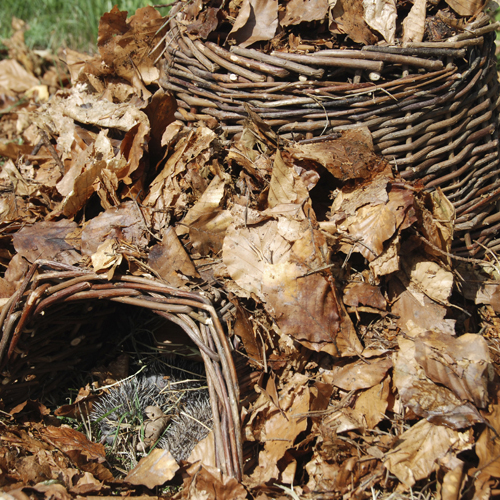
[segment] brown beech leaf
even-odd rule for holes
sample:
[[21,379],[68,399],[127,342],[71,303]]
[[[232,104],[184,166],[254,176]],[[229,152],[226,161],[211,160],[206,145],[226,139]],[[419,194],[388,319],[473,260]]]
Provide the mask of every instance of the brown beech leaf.
[[[422,233],[428,240],[440,249],[450,254],[453,237],[454,223],[456,217],[455,208],[451,202],[444,194],[438,186],[435,191],[430,194],[423,192],[416,198],[421,212]],[[426,244],[426,253],[438,256],[442,259],[444,255]],[[448,264],[451,264],[451,259],[448,257]]]
[[305,341],[314,345],[319,351],[321,345],[325,343],[335,346],[337,334],[340,328],[341,318],[339,311],[339,296],[324,276],[318,273],[307,276],[308,268],[295,262],[285,262],[271,267],[265,266],[262,285],[262,291],[268,307],[283,333],[290,335],[300,341]]
[[63,52],[65,61],[69,71],[72,85],[76,84],[84,67],[87,62],[93,59],[93,56],[86,53],[74,50],[69,48],[65,48]]
[[396,321],[398,326],[408,335],[413,336],[427,330],[435,330],[451,334],[455,334],[455,320],[451,319],[445,319],[447,312],[447,308],[435,302],[422,293],[405,289],[401,282],[398,278],[394,277],[389,281],[389,289],[397,298],[393,299],[393,303],[391,307],[391,312],[399,317]]
[[328,428],[330,433],[342,433],[352,431],[360,430],[362,431],[366,429],[367,425],[363,412],[357,409],[349,408],[343,408],[329,416],[325,417],[322,423],[324,428]]
[[271,40],[275,35],[278,24],[278,0],[243,0],[240,10],[232,29],[228,36],[227,41],[234,41],[242,47],[247,47],[258,41]]
[[17,290],[18,286],[15,285],[17,284],[12,283],[7,280],[3,278],[0,278],[0,298],[10,298],[15,291]]
[[269,185],[268,206],[272,208],[280,204],[295,203],[301,203],[309,196],[309,192],[301,178],[295,171],[292,165],[287,164],[278,149],[276,153],[273,167],[271,180]]
[[95,217],[85,226],[82,232],[82,254],[90,256],[95,253],[100,245],[107,239],[112,239],[121,240],[141,247],[147,244],[147,239],[145,235],[144,222],[139,212],[140,208],[132,201],[123,202],[119,207],[109,209]]
[[73,450],[80,452],[92,460],[97,460],[100,462],[105,462],[105,450],[103,445],[89,441],[85,435],[69,427],[60,427],[48,426],[40,430],[45,441],[53,445],[62,451],[67,453]]
[[168,125],[175,121],[175,112],[177,108],[176,100],[171,94],[158,90],[153,96],[144,111],[148,117],[150,126],[150,139],[148,143],[148,149],[152,166],[155,167],[163,158],[163,152],[162,137]]
[[310,393],[306,383],[307,377],[296,372],[287,384],[279,393],[279,398],[281,407],[279,410],[273,403],[272,408],[268,413],[261,433],[265,443],[264,448],[259,454],[259,464],[250,478],[253,484],[260,484],[280,477],[280,472],[278,461],[284,456],[286,451],[293,447],[295,440],[300,433],[307,429],[307,419],[301,416],[309,410]]
[[362,349],[351,321],[344,309],[335,287],[320,273],[308,273],[312,269],[323,266],[322,256],[327,254],[324,237],[319,231],[313,231],[313,239],[305,221],[290,222],[287,217],[279,217],[278,221],[272,220],[253,226],[242,227],[234,223],[228,228],[223,247],[223,259],[232,278],[244,289],[255,294],[265,303],[265,307],[275,320],[283,333],[291,336],[310,349],[328,352],[333,355],[355,355],[360,353]]
[[488,401],[487,389],[488,381],[488,368],[491,361],[487,342],[482,336],[475,334],[466,334],[457,338],[448,334],[437,332],[426,332],[415,338],[415,359],[425,371],[426,375],[433,381],[446,387],[453,391],[456,396],[462,400],[468,400],[480,408],[485,408]]
[[33,262],[38,259],[57,260],[71,265],[81,260],[81,256],[65,238],[69,234],[77,227],[76,223],[64,219],[56,222],[50,221],[41,221],[36,223],[31,226],[25,226],[15,234],[13,239],[14,247],[18,253],[28,261]]
[[346,231],[357,244],[344,244],[343,252],[353,246],[355,250],[359,252],[370,262],[381,256],[384,251],[384,243],[392,238],[396,233],[408,227],[416,220],[413,209],[413,196],[410,190],[389,188],[388,197],[388,202],[382,205],[378,203],[361,206],[354,215],[341,222],[338,227],[342,231]]
[[500,405],[493,405],[491,413],[484,416],[490,425],[484,428],[476,444],[475,450],[479,458],[478,469],[485,473],[497,478],[500,478],[500,442],[498,438],[498,434],[500,431]]
[[329,29],[334,33],[340,33],[347,34],[354,42],[366,45],[374,45],[377,41],[377,37],[371,31],[364,19],[364,15],[363,0],[337,0],[330,12],[330,22]]
[[[175,208],[184,214],[186,210],[186,197],[183,193],[182,185],[185,175],[186,165],[202,156],[201,165],[208,159],[210,145],[216,136],[214,132],[206,127],[200,126],[187,135],[183,135],[174,142],[174,151],[170,155],[164,167],[149,186],[149,193],[143,201],[143,205],[152,209],[151,225],[155,230],[160,231],[167,225],[170,217],[169,208]],[[169,126],[174,135],[181,133],[174,123]],[[178,226],[177,234],[184,234],[188,231],[185,226]],[[192,216],[194,221],[201,215],[202,211],[197,210]],[[208,203],[215,203],[214,199],[210,199]]]
[[15,415],[23,413],[31,413],[37,416],[43,416],[50,415],[50,410],[44,405],[38,401],[34,401],[29,399],[19,404],[10,410],[10,415]]
[[[95,183],[101,171],[105,166],[105,161],[99,161],[101,162],[92,163],[89,167],[77,174],[76,178],[74,180],[73,185],[68,194],[61,204],[62,213],[67,217],[72,217],[76,215],[78,211],[83,208],[91,196],[96,190]],[[64,177],[62,181],[66,180]]]
[[388,400],[390,393],[390,385],[391,379],[388,375],[382,382],[362,392],[358,396],[354,408],[364,416],[368,429],[374,429],[376,425],[384,419],[384,416],[388,406]]
[[142,485],[152,489],[163,484],[173,478],[179,466],[168,450],[154,448],[147,456],[142,458],[137,465],[127,475],[124,480],[129,483],[137,486]]
[[95,253],[91,254],[91,259],[93,270],[97,273],[102,270],[109,269],[108,276],[112,276],[114,269],[120,265],[123,257],[119,250],[118,242],[114,239],[107,239],[99,245]]
[[198,464],[194,464],[186,470],[187,476],[184,480],[183,491],[189,491],[189,498],[195,499],[212,500],[245,500],[247,497],[247,493],[243,485],[236,480],[225,475],[219,469],[209,466],[202,466]]
[[[475,476],[474,487],[475,492],[473,497],[478,500],[489,500],[492,496],[492,490],[496,482],[488,472],[482,472]],[[453,498],[457,498],[459,493],[457,495]]]
[[17,93],[23,93],[35,86],[39,85],[38,79],[34,77],[34,75],[29,73],[16,59],[5,59],[0,62],[0,87],[10,90]]
[[186,28],[187,32],[193,35],[199,35],[202,39],[206,40],[210,33],[217,28],[219,23],[217,15],[219,11],[219,8],[209,7],[205,7],[199,14],[195,22],[189,24]]
[[233,218],[230,211],[219,208],[222,203],[228,179],[222,178],[217,175],[212,180],[206,189],[186,215],[182,221],[177,227],[176,231],[179,236],[189,232],[191,242],[194,248],[202,255],[208,255],[210,251],[217,255],[221,249],[226,230],[232,222]]
[[314,161],[325,167],[334,177],[342,181],[353,179],[360,179],[371,180],[379,173],[388,170],[388,163],[373,152],[373,147],[363,130],[346,132],[338,139],[308,144],[293,144],[286,149],[296,160],[309,160]]
[[357,307],[361,305],[369,306],[381,310],[386,310],[387,303],[380,290],[380,287],[368,284],[363,282],[364,283],[351,283],[344,289],[343,300],[347,306]]
[[242,307],[238,299],[234,295],[230,294],[228,298],[236,308],[236,316],[234,320],[233,330],[236,335],[241,338],[246,352],[250,359],[256,361],[259,366],[263,359],[263,350],[260,346],[262,341],[258,341],[256,337],[255,331],[254,331],[249,313]]
[[43,494],[47,498],[56,498],[59,500],[71,500],[72,496],[69,494],[64,486],[60,484],[44,484],[41,482],[32,488],[39,493]]
[[[8,159],[2,166],[2,172],[7,175],[12,185],[14,192],[18,196],[29,196],[36,192],[38,188],[37,186],[26,181],[22,175],[19,170],[11,159]],[[5,215],[3,213],[4,217],[6,219]],[[17,198],[15,201],[17,202]]]
[[6,143],[0,143],[0,156],[9,158],[14,161],[21,155],[30,155],[33,149],[32,145],[25,144],[21,145],[14,142],[10,142]]
[[[442,497],[443,500],[454,500],[460,497],[460,493],[463,487],[465,478],[464,469],[464,462],[455,456],[450,454],[439,461],[444,473],[441,487],[443,492]],[[478,481],[476,475],[474,487],[476,487]],[[474,497],[478,500],[480,498]]]
[[163,235],[162,241],[152,247],[149,254],[148,265],[154,270],[168,283],[172,286],[178,287],[185,284],[186,280],[181,278],[177,272],[190,277],[200,277],[189,255],[181,243],[173,227],[169,226],[166,230]]
[[72,485],[69,489],[71,493],[78,495],[88,495],[91,493],[97,493],[104,489],[105,487],[103,483],[94,477],[91,473],[87,472],[81,472],[74,469],[76,483],[72,480],[66,483]]
[[219,253],[222,248],[223,242],[225,236],[226,230],[232,222],[233,218],[229,210],[212,209],[212,211],[208,211],[189,226],[190,241],[194,250],[203,256],[209,255],[211,253],[215,255]]
[[386,454],[384,464],[386,468],[408,487],[412,487],[417,481],[427,478],[433,472],[439,469],[438,461],[450,452],[457,453],[472,447],[471,437],[467,432],[461,433],[449,428],[432,424],[422,419],[398,437],[398,446]]
[[407,410],[407,417],[411,418],[412,414],[424,417],[430,421],[456,429],[466,428],[476,423],[485,421],[476,408],[469,403],[465,403],[455,396],[453,392],[447,388],[436,384],[427,377],[424,370],[416,360],[416,343],[410,339],[398,338],[400,349],[394,356],[393,380],[402,402]]
[[68,417],[76,419],[87,418],[92,407],[92,402],[100,397],[96,395],[93,395],[89,388],[85,388],[81,387],[77,396],[73,403],[61,406],[54,411],[54,415],[61,417]]
[[286,4],[286,8],[285,17],[280,21],[280,25],[283,26],[296,25],[302,22],[307,22],[323,20],[327,14],[328,10],[328,0],[292,0]]
[[344,390],[349,391],[370,388],[380,383],[385,377],[387,372],[392,366],[392,360],[387,357],[377,359],[371,359],[366,362],[360,360],[341,367],[335,367],[331,370],[325,370],[322,377],[328,382]]
[[[157,10],[150,6],[138,9],[133,17],[127,20],[127,12],[121,12],[116,5],[110,12],[103,15],[99,23],[98,46],[102,61],[102,73],[120,76],[131,83],[139,96],[146,99],[152,95],[144,85],[149,85],[159,78],[159,70],[155,67],[154,62],[159,53],[157,48],[155,52],[150,53],[164,35],[167,28],[161,15]],[[85,72],[92,73],[93,67],[87,64]],[[100,76],[99,71],[95,76]]]
[[213,431],[211,431],[204,439],[196,444],[187,460],[188,462],[192,463],[201,462],[202,465],[216,468],[215,440]]

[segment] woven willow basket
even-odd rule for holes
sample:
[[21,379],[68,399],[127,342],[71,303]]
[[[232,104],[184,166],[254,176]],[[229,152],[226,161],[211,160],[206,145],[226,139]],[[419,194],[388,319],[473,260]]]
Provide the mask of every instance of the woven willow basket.
[[31,396],[58,390],[68,370],[76,369],[83,356],[96,356],[103,347],[98,326],[116,303],[148,309],[165,319],[167,323],[176,323],[198,347],[204,362],[213,416],[217,465],[228,475],[241,479],[242,465],[242,449],[239,410],[239,388],[234,364],[227,339],[218,316],[210,301],[202,294],[176,289],[154,280],[140,277],[115,275],[109,282],[106,276],[48,261],[37,261],[29,270],[21,287],[3,307],[0,316],[0,327],[3,332],[0,342],[0,360],[3,379],[0,388],[0,401],[9,406],[24,401]]
[[367,126],[373,135],[375,150],[385,156],[405,180],[420,180],[427,189],[441,188],[455,206],[457,216],[454,253],[466,255],[483,254],[485,246],[500,250],[500,240],[495,237],[500,225],[497,203],[500,196],[498,129],[498,84],[495,53],[495,32],[500,23],[489,24],[484,20],[468,26],[462,33],[444,42],[408,43],[403,46],[367,46],[360,50],[324,50],[306,54],[275,52],[266,55],[261,51],[234,46],[227,50],[210,41],[191,40],[173,18],[167,41],[165,74],[161,81],[163,87],[176,95],[178,106],[177,118],[187,122],[203,120],[210,124],[217,120],[229,138],[241,132],[248,106],[281,136],[299,141],[317,136],[330,136],[348,128]]

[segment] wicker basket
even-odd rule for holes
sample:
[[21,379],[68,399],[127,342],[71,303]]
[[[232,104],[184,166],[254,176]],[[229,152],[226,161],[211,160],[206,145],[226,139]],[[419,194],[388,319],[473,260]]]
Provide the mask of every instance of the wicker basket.
[[500,215],[495,208],[500,195],[498,129],[498,85],[495,51],[495,30],[500,26],[484,21],[469,25],[464,32],[444,42],[408,43],[403,47],[366,46],[361,50],[326,50],[305,54],[274,52],[269,55],[257,50],[234,46],[227,50],[209,41],[191,40],[173,18],[167,42],[165,72],[161,86],[175,94],[178,104],[177,118],[184,121],[217,120],[229,138],[242,131],[247,105],[284,138],[298,140],[330,135],[346,129],[367,126],[372,133],[376,151],[384,155],[406,180],[421,180],[427,189],[441,188],[457,209],[455,253],[469,255],[484,253],[484,246],[500,249],[500,240],[494,237],[500,226]]
[[7,405],[26,400],[28,396],[57,389],[64,373],[85,356],[96,354],[102,348],[98,336],[102,334],[96,326],[112,309],[111,303],[119,303],[148,309],[180,327],[199,348],[205,366],[213,416],[217,464],[226,474],[241,479],[242,467],[242,449],[239,410],[239,388],[234,364],[226,337],[217,313],[209,300],[201,294],[175,289],[152,279],[130,276],[116,276],[108,282],[107,276],[53,262],[39,261],[30,268],[21,287],[4,306],[0,315],[0,326],[3,332],[0,343],[0,361],[4,381],[0,387],[0,401]]

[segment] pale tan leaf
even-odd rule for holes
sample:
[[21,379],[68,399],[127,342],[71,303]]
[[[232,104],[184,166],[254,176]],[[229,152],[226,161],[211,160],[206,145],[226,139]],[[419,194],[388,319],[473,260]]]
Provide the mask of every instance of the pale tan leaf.
[[457,338],[453,336],[439,332],[427,332],[415,338],[415,358],[431,380],[452,390],[459,399],[470,401],[480,408],[486,407],[488,400],[487,394],[488,376],[488,369],[491,361],[487,342],[482,336],[475,334],[465,334]]
[[0,86],[17,93],[25,92],[35,86],[39,85],[39,81],[31,74],[15,59],[5,59],[0,62]]
[[38,188],[35,184],[31,184],[26,181],[15,165],[13,161],[9,158],[2,166],[2,171],[7,175],[13,186],[14,191],[16,195],[23,196],[29,196],[35,192]]
[[354,408],[364,416],[368,428],[372,429],[385,418],[384,416],[388,406],[388,399],[390,392],[390,384],[391,378],[388,376],[380,383],[362,392],[357,398]]
[[363,412],[357,409],[347,408],[342,408],[342,409],[327,417],[323,420],[322,425],[330,429],[330,432],[339,434],[341,433],[358,430],[365,431],[367,424]]
[[152,489],[163,484],[173,478],[179,466],[169,452],[170,451],[156,448],[145,457],[140,460],[136,467],[129,472],[125,478],[124,481],[137,486],[145,486]]
[[97,249],[95,253],[91,257],[92,265],[96,273],[103,269],[108,269],[114,266],[118,266],[122,260],[122,255],[116,252],[116,240],[112,239],[106,239]]
[[423,419],[399,436],[399,445],[388,453],[384,462],[386,468],[408,487],[412,487],[416,482],[427,477],[439,468],[438,461],[448,453],[452,452],[456,453],[470,448],[472,444],[468,433],[461,433],[445,427],[432,424]]
[[196,444],[187,460],[189,462],[194,463],[199,461],[205,466],[216,467],[215,446],[214,434],[212,430],[204,439]]
[[328,0],[291,0],[286,6],[286,10],[285,17],[280,22],[281,26],[297,25],[303,22],[308,22],[320,20],[323,20],[327,14],[328,10]]
[[393,379],[401,400],[407,411],[407,417],[418,416],[425,417],[430,421],[456,429],[468,427],[483,420],[476,408],[469,403],[462,402],[450,389],[434,383],[427,377],[425,371],[416,360],[416,344],[411,339],[398,338],[400,349],[394,356],[394,362]]
[[422,292],[430,298],[439,303],[446,303],[451,295],[454,284],[454,277],[452,272],[446,270],[435,262],[428,260],[424,257],[414,253],[403,260],[403,267],[411,279],[409,290],[411,291]]
[[390,44],[394,43],[395,36],[397,15],[396,2],[395,0],[363,0],[364,14],[364,19],[369,26],[381,33],[385,40]]
[[226,179],[220,178],[219,176],[215,176],[210,183],[208,187],[194,205],[188,212],[176,230],[178,235],[186,234],[189,230],[189,226],[207,213],[219,207],[223,198],[226,185]]
[[453,455],[448,455],[441,460],[440,463],[443,469],[447,470],[442,480],[441,495],[441,500],[456,500],[460,498],[460,493],[464,484],[464,462]]
[[389,205],[377,206],[366,206],[359,209],[356,216],[351,218],[345,223],[341,225],[341,229],[346,229],[355,241],[358,239],[359,243],[354,243],[354,248],[358,251],[370,262],[381,255],[384,249],[383,243],[394,235],[397,228],[397,220],[396,216]]
[[330,370],[325,370],[323,374],[323,378],[330,383],[342,389],[347,391],[371,388],[377,385],[384,379],[387,372],[392,366],[392,359],[387,358],[373,359],[367,363],[360,360],[341,367],[335,367]]
[[423,39],[425,26],[426,10],[426,0],[415,0],[413,6],[407,16],[403,21],[403,42],[421,42]]
[[237,227],[233,224],[228,228],[223,246],[223,260],[227,267],[229,273],[239,286],[265,300],[262,294],[262,281],[265,269],[267,264],[275,265],[288,260],[291,249],[291,244],[278,234],[278,221],[269,221],[258,226],[252,227]]
[[223,474],[220,469],[209,466],[202,466],[199,464],[193,464],[186,472],[186,476],[184,480],[183,491],[189,492],[189,500],[245,500],[247,497],[247,492],[243,485],[234,478]]
[[55,116],[59,113],[63,116],[67,116],[80,123],[99,126],[101,128],[117,129],[126,132],[133,128],[137,123],[142,123],[149,128],[149,122],[145,113],[129,103],[115,103],[101,99],[99,95],[90,93],[83,90],[81,86],[75,86],[65,96],[47,104],[41,109],[42,113],[46,113],[50,116]]
[[[425,295],[416,291],[404,290],[393,303],[391,309],[392,313],[398,315],[397,324],[407,335],[414,336],[426,330],[435,330],[451,334],[455,333],[455,319],[444,319],[447,313],[447,309],[441,305],[437,304]],[[392,281],[396,281],[396,277]]]
[[272,208],[280,204],[299,203],[306,199],[309,195],[308,191],[299,175],[293,170],[293,166],[287,164],[283,159],[279,150],[276,153],[269,189],[268,202],[268,206]]

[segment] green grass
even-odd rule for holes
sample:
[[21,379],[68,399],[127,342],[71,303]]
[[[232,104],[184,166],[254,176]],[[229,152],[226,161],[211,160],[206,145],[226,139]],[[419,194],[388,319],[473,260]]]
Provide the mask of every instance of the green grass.
[[[130,16],[140,7],[154,4],[152,0],[0,0],[1,7],[0,26],[0,41],[12,35],[11,20],[13,16],[20,18],[27,22],[30,28],[25,35],[26,43],[30,48],[39,49],[48,49],[55,52],[61,47],[67,47],[86,51],[95,52],[99,21],[102,14],[109,11],[116,4],[120,10],[127,10]],[[0,49],[5,49],[4,45],[0,43]],[[167,9],[161,9],[162,14]]]

